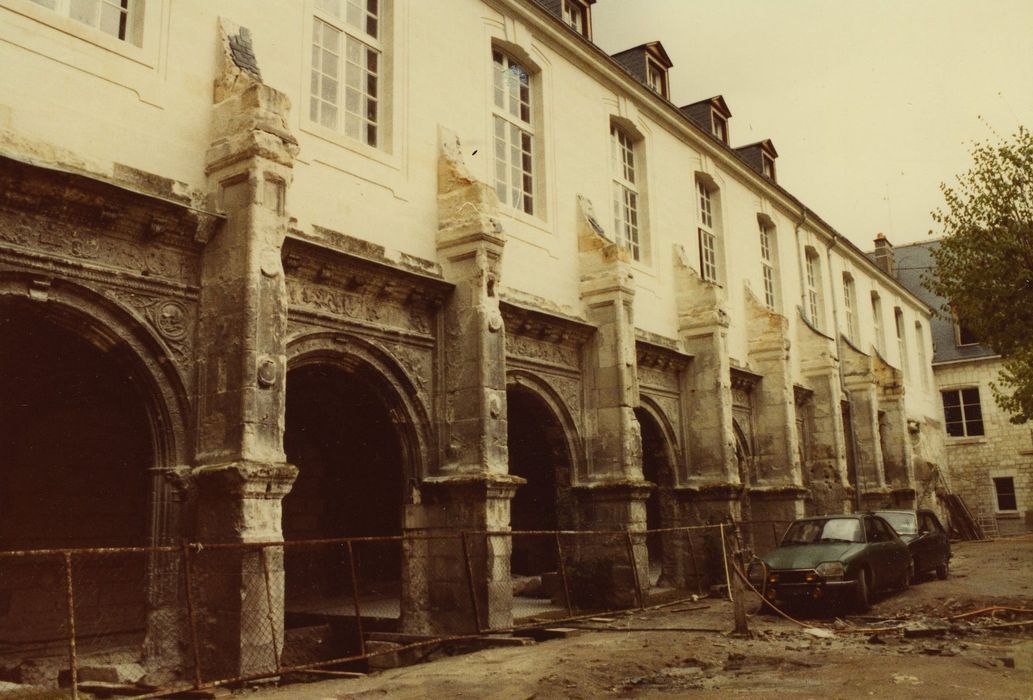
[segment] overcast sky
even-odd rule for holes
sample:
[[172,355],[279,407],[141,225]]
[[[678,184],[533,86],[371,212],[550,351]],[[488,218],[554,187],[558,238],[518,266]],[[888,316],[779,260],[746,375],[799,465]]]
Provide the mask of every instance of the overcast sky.
[[681,106],[721,93],[731,109],[730,135],[733,147],[771,138],[778,152],[778,182],[863,249],[870,250],[875,233],[882,231],[896,244],[926,239],[934,225],[929,212],[944,202],[938,186],[969,168],[971,143],[1012,135],[1020,124],[1033,127],[1033,0],[599,0],[593,8],[594,40],[609,53],[659,39],[674,63],[670,76],[672,102]]

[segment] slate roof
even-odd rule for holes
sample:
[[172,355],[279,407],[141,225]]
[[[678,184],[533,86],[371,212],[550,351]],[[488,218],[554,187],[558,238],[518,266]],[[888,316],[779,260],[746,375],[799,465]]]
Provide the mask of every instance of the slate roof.
[[[896,276],[900,283],[924,302],[934,309],[935,313],[931,320],[931,333],[934,346],[933,363],[947,362],[997,356],[994,351],[982,345],[968,345],[960,347],[956,345],[953,320],[941,310],[947,301],[925,288],[922,282],[922,276],[931,272],[934,266],[932,252],[939,244],[938,240],[893,247],[896,267]],[[869,253],[871,259],[874,255]]]

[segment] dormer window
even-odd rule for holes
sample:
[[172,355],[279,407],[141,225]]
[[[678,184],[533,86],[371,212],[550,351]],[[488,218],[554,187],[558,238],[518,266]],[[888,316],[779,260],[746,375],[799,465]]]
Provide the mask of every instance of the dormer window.
[[762,153],[762,174],[766,177],[773,181],[775,180],[775,163],[773,158],[766,153]]
[[667,80],[666,71],[652,60],[647,60],[647,86],[663,98],[668,98]]
[[735,148],[735,151],[755,170],[771,181],[776,181],[775,159],[779,156],[770,139]]
[[728,134],[728,122],[726,118],[716,112],[712,112],[712,132],[714,136],[727,145],[729,141]]
[[588,9],[586,5],[576,0],[563,0],[562,7],[562,18],[564,22],[582,36],[589,37]]
[[674,65],[659,41],[640,45],[612,55],[614,59],[626,70],[652,91],[664,98],[669,100],[669,92],[667,78],[667,71]]

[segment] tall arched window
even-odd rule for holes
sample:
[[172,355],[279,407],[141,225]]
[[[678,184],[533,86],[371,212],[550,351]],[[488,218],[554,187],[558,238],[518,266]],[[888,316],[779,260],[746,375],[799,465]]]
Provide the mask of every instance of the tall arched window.
[[882,307],[880,295],[874,291],[871,294],[871,301],[872,317],[874,340],[875,348],[881,355],[885,356],[885,337],[883,325]]
[[822,290],[820,260],[817,252],[809,246],[806,251],[805,263],[806,303],[806,312],[808,319],[815,328],[822,329]]
[[383,147],[385,140],[383,132],[384,70],[384,28],[382,20],[383,7],[374,0],[354,1],[347,4],[324,1],[316,3],[313,23],[310,106],[309,117],[311,121],[372,147]]
[[501,203],[529,214],[535,214],[535,201],[534,133],[531,77],[525,66],[496,47],[493,51],[494,87],[493,123],[495,164],[495,189]]
[[900,307],[895,307],[894,313],[895,319],[895,325],[900,361],[900,367],[906,382],[910,377],[910,369],[907,349],[906,330],[904,322],[903,312]]
[[777,310],[779,291],[777,267],[777,251],[775,235],[775,227],[767,220],[758,216],[759,235],[762,269],[762,275],[765,305],[771,310]]
[[918,369],[923,389],[928,389],[929,385],[929,371],[930,371],[926,349],[925,338],[923,327],[920,321],[915,321],[915,335],[917,348],[918,362],[919,364]]
[[640,235],[639,178],[636,164],[635,143],[629,133],[615,124],[611,124],[611,163],[613,186],[615,233],[618,244],[630,251],[635,260],[641,260]]
[[843,276],[844,310],[845,332],[848,339],[853,343],[857,344],[859,336],[856,296],[854,280],[850,273],[844,271]]
[[696,184],[698,207],[698,242],[700,262],[700,273],[704,280],[718,284],[722,283],[723,273],[721,266],[722,249],[721,230],[721,225],[717,203],[718,189],[697,176]]

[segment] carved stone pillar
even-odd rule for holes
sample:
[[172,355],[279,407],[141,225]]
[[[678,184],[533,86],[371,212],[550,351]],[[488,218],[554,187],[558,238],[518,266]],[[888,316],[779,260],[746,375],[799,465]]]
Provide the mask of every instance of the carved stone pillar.
[[[586,442],[589,465],[585,481],[578,489],[580,522],[585,529],[643,531],[646,523],[645,502],[652,486],[643,479],[641,429],[634,412],[639,400],[636,340],[633,316],[634,288],[629,251],[605,236],[594,215],[591,202],[579,197],[578,235],[580,270],[580,295],[588,320],[597,329],[586,345],[585,361],[586,405]],[[635,538],[635,559],[640,581],[646,581],[648,561],[644,538]],[[605,555],[624,561],[617,551]]]
[[788,427],[796,424],[796,406],[789,354],[788,319],[770,310],[747,289],[746,294],[748,353],[751,369],[763,378],[754,387],[752,393],[755,444],[754,467],[756,482],[750,486],[751,513],[754,520],[792,520],[803,515],[805,491],[802,486],[799,442],[800,435]]
[[914,508],[916,499],[914,456],[910,444],[910,437],[904,401],[904,389],[901,372],[877,357],[873,361],[874,374],[877,387],[878,413],[878,443],[882,458],[884,481],[888,494],[882,505],[904,508]]
[[720,288],[702,279],[690,265],[686,251],[677,244],[674,248],[674,269],[679,335],[686,352],[694,357],[686,378],[689,435],[688,439],[689,485],[699,489],[696,501],[700,517],[706,521],[716,522],[730,515],[739,516],[738,503],[741,487],[736,459],[731,384],[731,369],[727,344],[729,319]]
[[[198,367],[197,537],[200,542],[243,543],[281,539],[281,499],[289,490],[297,471],[285,461],[283,449],[286,362],[285,349],[287,310],[281,248],[287,229],[285,201],[297,145],[288,128],[289,99],[261,82],[247,30],[220,22],[221,71],[214,88],[213,140],[205,162],[213,203],[228,219],[206,244],[202,266]],[[196,590],[201,598],[200,632],[206,678],[270,671],[282,644],[283,586],[282,551],[270,550],[265,558],[256,550],[208,549],[195,555]],[[265,596],[267,567],[272,590]],[[277,609],[265,609],[270,598]]]
[[853,478],[848,469],[848,444],[842,403],[843,395],[839,373],[839,362],[834,340],[813,328],[803,317],[802,311],[798,317],[800,346],[801,370],[806,386],[811,392],[808,401],[810,427],[809,453],[803,469],[803,484],[808,490],[806,510],[811,514],[850,510],[852,490],[850,483]]
[[879,507],[887,494],[879,434],[879,405],[876,380],[870,356],[862,353],[842,338],[840,344],[844,388],[848,397],[850,426],[856,447],[846,444],[847,450],[854,449],[856,488],[865,507]]
[[[505,237],[496,213],[497,199],[493,188],[477,180],[464,164],[458,138],[449,130],[439,129],[440,149],[438,168],[438,219],[437,246],[445,277],[455,288],[444,308],[444,333],[441,348],[444,360],[443,420],[439,424],[442,451],[439,472],[423,480],[421,502],[407,508],[406,529],[453,535],[461,531],[508,530],[510,523],[510,501],[522,479],[508,475],[504,324],[498,298],[500,269]],[[413,558],[425,560],[426,566],[411,566],[426,572],[417,584],[428,594],[426,608],[418,606],[415,594],[407,621],[413,628],[443,632],[468,632],[475,628],[462,543],[453,539],[411,544]],[[506,537],[473,537],[468,542],[481,625],[507,626],[511,622],[510,543]]]

